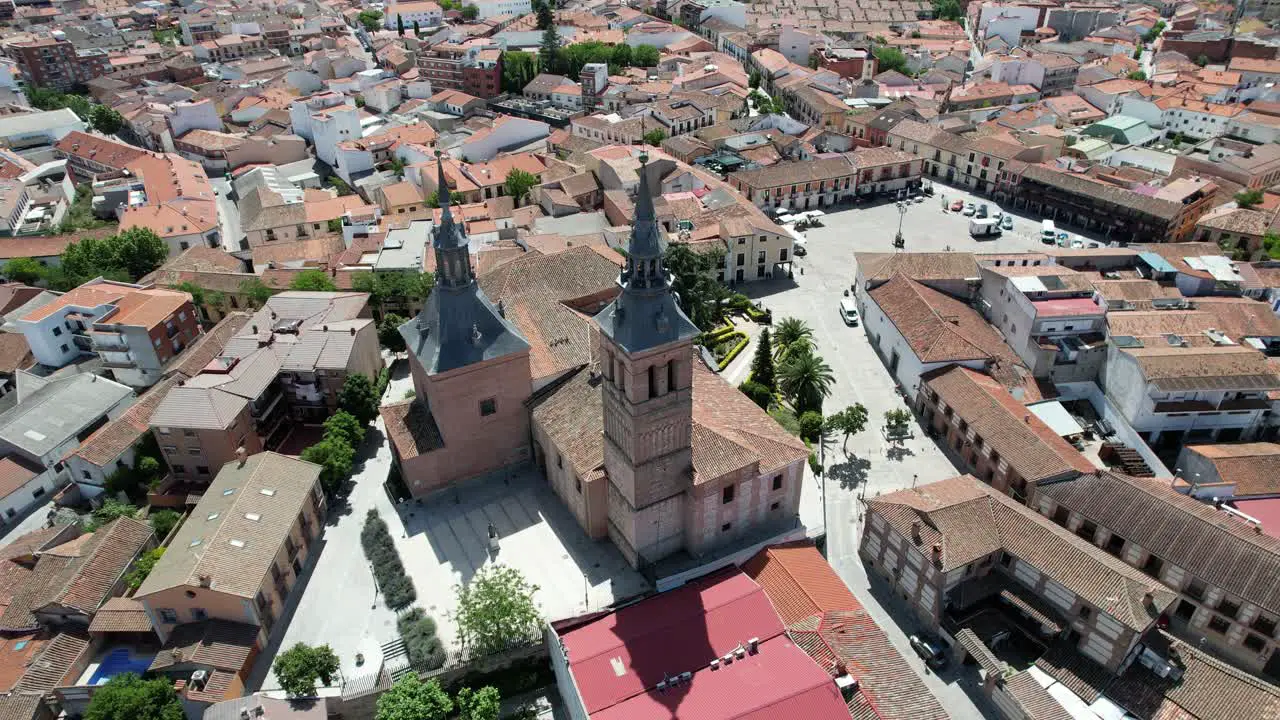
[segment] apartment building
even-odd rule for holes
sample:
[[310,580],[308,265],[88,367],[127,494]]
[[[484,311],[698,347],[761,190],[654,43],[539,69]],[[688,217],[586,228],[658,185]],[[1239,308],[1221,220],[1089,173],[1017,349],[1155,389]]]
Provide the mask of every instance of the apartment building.
[[134,596],[148,614],[160,639],[166,640],[183,624],[217,620],[257,627],[256,650],[265,648],[323,528],[326,500],[319,481],[320,466],[268,451],[233,460],[220,468],[212,483]]
[[853,198],[894,192],[920,184],[922,166],[921,159],[909,153],[889,148],[861,148],[837,157],[816,158],[806,162],[784,162],[767,167],[736,172],[729,176],[728,182],[759,207],[766,210],[810,209],[847,202]]
[[1004,336],[1006,341],[1036,377],[1048,377],[1057,382],[1091,381],[1096,377],[1105,356],[1106,306],[1095,301],[1093,283],[1083,274],[1058,265],[1017,266],[1006,265],[982,267],[981,310],[985,316]]
[[442,43],[433,47],[418,49],[417,62],[420,79],[428,80],[434,90],[438,91],[447,89],[464,90],[466,84],[464,80],[464,70],[467,65],[467,49],[459,45],[448,43]]
[[1029,493],[1028,485],[1094,471],[1094,466],[1025,405],[992,377],[959,365],[950,365],[924,374],[914,403],[926,427],[932,428],[965,464],[971,475],[1024,503]]
[[388,29],[396,30],[402,22],[404,28],[412,29],[416,23],[420,28],[433,28],[442,24],[442,9],[437,3],[428,1],[400,2],[394,0],[387,6],[384,18],[384,26]]
[[159,380],[167,363],[198,337],[201,331],[190,294],[140,285],[96,279],[17,319],[15,323],[26,338],[37,361],[53,368],[61,367],[84,355],[96,353],[117,380],[133,387],[148,387]]
[[1176,592],[1106,551],[970,475],[965,475],[869,499],[859,554],[868,567],[892,585],[895,594],[903,596],[924,625],[953,636],[967,628],[981,602],[993,597],[1001,612],[1014,614],[1036,629],[1042,642],[1071,648],[1113,673],[1121,669],[1162,613],[1176,601]]
[[1167,482],[1147,480],[1104,471],[1036,486],[1029,504],[1044,516],[1108,554],[1143,572],[1150,583],[1175,589],[1177,596],[1167,607],[1170,631],[1191,643],[1204,645],[1249,671],[1261,674],[1273,682],[1280,680],[1280,653],[1276,653],[1277,627],[1280,622],[1280,587],[1274,582],[1280,571],[1280,541],[1261,532],[1259,527],[1168,487]]
[[171,390],[149,421],[174,476],[186,482],[207,483],[217,468],[233,459],[240,448],[249,453],[277,447],[293,423],[318,424],[337,410],[337,396],[347,377],[355,372],[374,379],[383,368],[367,293],[289,292],[277,293],[224,344],[219,354],[199,372]]
[[34,87],[47,88],[65,92],[109,72],[111,68],[107,53],[101,50],[78,50],[70,41],[53,37],[40,37],[32,39],[4,43],[2,47],[4,54],[15,61],[26,83]]
[[146,155],[146,151],[135,146],[79,131],[72,131],[60,138],[54,147],[56,157],[66,160],[69,172],[74,176],[76,182],[92,181],[97,175],[118,173],[126,168],[129,164]]
[[1256,349],[1231,343],[1203,344],[1174,333],[1145,339],[1113,334],[1108,342],[1106,365],[1099,382],[1112,403],[1153,449],[1175,449],[1182,443],[1214,441],[1225,442],[1251,439],[1260,431],[1272,404],[1267,394],[1280,388],[1280,378],[1266,356]]

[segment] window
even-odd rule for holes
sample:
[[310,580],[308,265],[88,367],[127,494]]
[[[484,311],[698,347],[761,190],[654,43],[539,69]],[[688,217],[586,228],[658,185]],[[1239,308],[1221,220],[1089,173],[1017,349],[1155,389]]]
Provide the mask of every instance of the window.
[[779,474],[774,477],[772,481],[772,490],[778,490],[782,489],[782,475]]
[[1234,602],[1224,597],[1218,605],[1217,608],[1218,612],[1227,617],[1235,619],[1240,609],[1240,605],[1238,602]]
[[197,436],[197,431],[189,429],[184,429],[183,432],[184,437],[193,438]]
[[556,462],[557,468],[563,468],[563,455],[557,455]]
[[656,398],[658,395],[656,370],[655,366],[651,365],[647,368],[648,384],[648,398]]
[[575,484],[576,490],[578,494],[582,494],[582,483],[581,478],[575,477]]
[[180,464],[171,464],[172,471],[176,474],[185,474],[185,466]]
[[62,327],[60,326],[55,326],[53,329],[53,333],[54,337],[61,336],[62,332]]
[[496,413],[496,401],[494,398],[491,398],[480,401],[480,413],[482,417],[491,415]]
[[721,531],[723,532],[727,532],[731,529],[732,525],[731,521],[730,523],[724,523],[721,527]]
[[1011,567],[1012,561],[1012,556],[1006,553],[1002,553],[999,560],[1000,564],[1006,568]]
[[723,488],[722,495],[722,504],[728,504],[734,500],[735,492],[735,486],[730,485]]
[[1277,624],[1275,620],[1267,617],[1264,615],[1260,615],[1251,623],[1251,628],[1266,635],[1268,637],[1273,637],[1276,629]]
[[187,454],[193,456],[201,456],[202,452],[201,448],[197,447],[187,448]]
[[1159,578],[1162,570],[1163,562],[1160,558],[1153,554],[1150,554],[1141,569],[1144,572],[1155,577]]
[[1184,592],[1191,597],[1199,600],[1203,599],[1206,591],[1206,585],[1201,581],[1197,579],[1193,579],[1188,585]]
[[159,608],[157,611],[162,622],[166,624],[177,624],[178,619],[176,611],[170,608]]
[[89,480],[87,479],[91,479],[91,477],[90,473],[86,470],[82,470],[82,474],[84,479]]
[[1078,614],[1081,619],[1086,621],[1090,618],[1092,613],[1091,609],[1087,606],[1082,605],[1080,609]]
[[67,344],[61,344],[60,349],[60,350],[63,354],[67,353],[69,349]]
[[208,466],[197,466],[196,471],[198,475],[202,475],[207,476],[210,474],[210,470]]
[[1251,634],[1247,634],[1243,641],[1243,645],[1250,650],[1256,652],[1261,652],[1265,649],[1266,645],[1264,640],[1256,635]]
[[200,622],[208,619],[208,615],[206,610],[202,608],[192,608],[190,612],[194,622]]
[[43,487],[39,487],[32,492],[33,498],[40,498],[46,493],[46,489]]
[[1208,628],[1216,633],[1225,635],[1230,630],[1230,622],[1222,617],[1214,615],[1209,619]]

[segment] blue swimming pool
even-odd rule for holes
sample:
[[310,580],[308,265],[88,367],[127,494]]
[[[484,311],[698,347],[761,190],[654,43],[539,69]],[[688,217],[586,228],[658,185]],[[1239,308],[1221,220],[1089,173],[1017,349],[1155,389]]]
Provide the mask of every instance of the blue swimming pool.
[[126,673],[132,673],[140,675],[146,672],[154,659],[154,655],[138,655],[126,647],[112,650],[103,657],[98,667],[89,679],[88,685],[93,686],[105,684],[111,677]]

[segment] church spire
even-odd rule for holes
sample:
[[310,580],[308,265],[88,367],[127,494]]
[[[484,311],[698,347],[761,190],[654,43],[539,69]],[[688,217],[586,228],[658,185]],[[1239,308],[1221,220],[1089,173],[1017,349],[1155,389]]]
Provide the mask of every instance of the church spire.
[[651,189],[647,169],[648,155],[643,153],[638,157],[641,164],[639,171],[640,181],[635,209],[633,230],[628,245],[628,262],[623,278],[624,292],[669,292],[667,275]]
[[454,222],[450,206],[450,191],[443,168],[442,153],[437,149],[437,197],[442,212],[440,221],[433,230],[433,246],[437,262],[437,285],[443,288],[455,288],[464,287],[472,283],[474,278],[469,249],[469,243],[463,226]]

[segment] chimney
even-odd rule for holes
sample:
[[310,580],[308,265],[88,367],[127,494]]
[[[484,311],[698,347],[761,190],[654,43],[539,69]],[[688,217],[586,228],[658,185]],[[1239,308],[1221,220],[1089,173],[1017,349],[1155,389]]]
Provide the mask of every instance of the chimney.
[[356,334],[356,329],[353,327],[349,329],[349,332],[351,336],[355,336]]
[[940,543],[935,543],[932,548],[933,552],[933,557],[935,564],[941,565],[942,547]]
[[1025,413],[1024,416],[1024,423],[1028,424],[1029,426],[1030,422],[1030,413]]
[[753,637],[748,640],[748,648],[750,652],[754,654],[754,653],[758,652],[759,641],[759,637]]
[[921,542],[921,525],[920,521],[917,520],[912,522],[912,538],[917,545]]
[[245,463],[247,454],[245,449],[242,445],[236,449],[236,455],[238,467],[243,467]]

